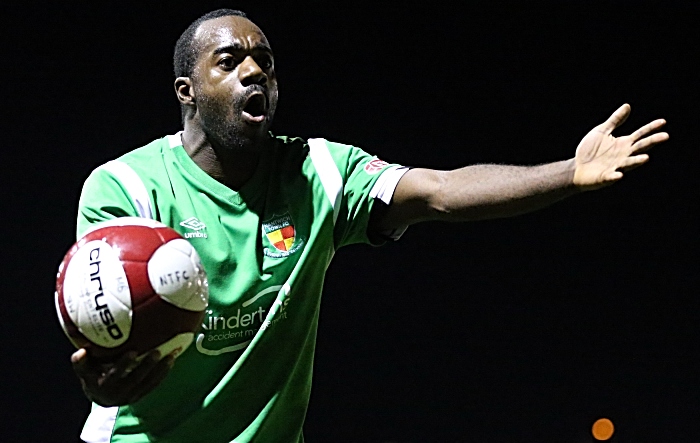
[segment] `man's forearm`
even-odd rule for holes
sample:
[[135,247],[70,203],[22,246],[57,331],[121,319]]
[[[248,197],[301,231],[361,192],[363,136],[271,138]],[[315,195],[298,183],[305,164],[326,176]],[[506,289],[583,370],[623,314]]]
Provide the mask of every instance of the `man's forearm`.
[[383,209],[380,204],[374,211],[369,230],[381,232],[428,220],[462,221],[476,220],[511,216],[542,208],[572,194],[586,190],[595,190],[612,184],[620,180],[626,172],[643,164],[648,160],[647,151],[656,144],[666,141],[669,136],[666,132],[653,133],[665,124],[665,120],[657,119],[643,126],[628,136],[615,137],[611,134],[630,114],[630,105],[624,104],[604,122],[592,129],[579,143],[574,159],[536,166],[475,165],[451,171],[444,171],[416,168],[406,172],[397,185],[390,205]]
[[468,166],[457,170],[443,172],[440,186],[433,207],[437,219],[448,221],[461,221],[487,219],[512,216],[542,208],[579,191],[573,184],[574,170],[574,160],[568,160],[535,166],[493,165],[489,164]]

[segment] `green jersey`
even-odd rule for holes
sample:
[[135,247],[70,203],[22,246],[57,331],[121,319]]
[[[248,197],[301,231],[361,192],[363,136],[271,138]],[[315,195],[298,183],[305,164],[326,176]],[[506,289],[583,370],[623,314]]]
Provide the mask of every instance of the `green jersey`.
[[180,133],[154,141],[96,169],[87,179],[80,198],[77,230],[79,238],[93,224],[116,217],[135,216],[153,218],[175,229],[197,249],[208,275],[210,299],[204,320],[193,344],[177,360],[169,375],[155,390],[131,405],[109,408],[94,405],[80,438],[88,442],[285,442],[303,442],[302,429],[309,399],[320,300],[325,272],[337,248],[357,242],[369,243],[366,230],[374,199],[379,199],[388,204],[405,168],[383,162],[357,148],[320,139],[275,138],[271,147],[264,151],[254,175],[237,193],[209,176],[192,161],[182,145]]

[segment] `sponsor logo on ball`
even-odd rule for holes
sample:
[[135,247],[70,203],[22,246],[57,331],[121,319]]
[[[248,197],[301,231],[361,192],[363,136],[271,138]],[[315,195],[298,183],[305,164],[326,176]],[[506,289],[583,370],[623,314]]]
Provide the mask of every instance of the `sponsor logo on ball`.
[[118,253],[108,244],[102,241],[92,241],[83,245],[76,253],[66,269],[63,293],[66,310],[72,321],[86,338],[92,342],[103,347],[112,348],[120,345],[128,339],[131,327],[131,297],[125,272],[118,257]]

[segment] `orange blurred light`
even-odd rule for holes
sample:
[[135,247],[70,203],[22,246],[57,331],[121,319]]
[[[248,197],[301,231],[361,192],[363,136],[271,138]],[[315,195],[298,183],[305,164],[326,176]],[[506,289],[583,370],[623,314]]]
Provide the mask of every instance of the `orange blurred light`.
[[612,436],[614,432],[614,428],[613,424],[610,419],[604,418],[596,420],[592,427],[592,432],[593,436],[596,440],[603,441],[609,440]]

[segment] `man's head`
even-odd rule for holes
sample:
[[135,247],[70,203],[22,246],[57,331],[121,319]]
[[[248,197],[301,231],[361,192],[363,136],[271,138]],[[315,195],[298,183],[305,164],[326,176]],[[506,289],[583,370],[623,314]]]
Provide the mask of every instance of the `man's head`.
[[209,12],[191,24],[180,37],[175,48],[174,63],[176,93],[182,107],[183,121],[200,125],[212,142],[225,146],[251,147],[258,140],[266,136],[276,109],[278,92],[272,51],[262,31],[239,11],[226,9]]

